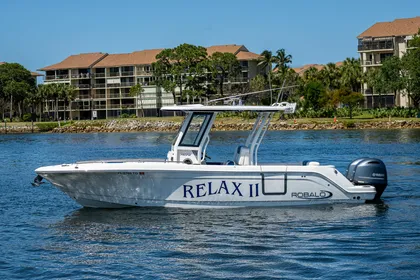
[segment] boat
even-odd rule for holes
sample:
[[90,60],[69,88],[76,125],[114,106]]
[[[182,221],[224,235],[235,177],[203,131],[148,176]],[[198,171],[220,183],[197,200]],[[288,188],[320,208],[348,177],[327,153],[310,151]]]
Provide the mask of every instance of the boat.
[[[38,174],[32,184],[39,186],[44,179],[48,181],[84,207],[102,208],[151,207],[208,208],[300,206],[340,203],[363,203],[380,201],[381,196],[387,185],[387,173],[385,165],[381,160],[373,158],[360,158],[350,163],[344,176],[332,165],[322,165],[314,160],[291,164],[260,163],[258,159],[258,150],[274,114],[278,112],[293,113],[296,107],[296,103],[280,102],[271,106],[177,105],[164,107],[160,110],[181,112],[185,113],[185,118],[167,154],[167,159],[136,159],[81,161],[75,163],[41,167],[34,171]],[[222,162],[212,162],[207,155],[207,147],[210,141],[210,131],[218,113],[245,111],[255,113],[257,118],[245,142],[238,145],[232,153],[231,157]]]

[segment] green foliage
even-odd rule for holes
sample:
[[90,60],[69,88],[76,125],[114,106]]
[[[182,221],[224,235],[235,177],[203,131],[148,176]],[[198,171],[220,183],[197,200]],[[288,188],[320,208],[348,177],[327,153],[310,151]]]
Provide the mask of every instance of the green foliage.
[[357,92],[353,92],[349,89],[344,88],[335,91],[332,93],[333,99],[334,100],[336,100],[342,104],[348,106],[349,110],[349,117],[352,118],[353,116],[353,108],[359,104],[364,102],[364,97],[361,93]]
[[120,118],[130,118],[130,114],[126,113],[124,113],[120,115]]
[[53,129],[58,127],[58,123],[56,122],[45,122],[43,123],[36,123],[36,126],[39,128],[40,132],[45,132],[52,131]]
[[[29,93],[35,91],[35,79],[32,77],[30,72],[21,65],[17,63],[5,63],[0,65],[0,99],[2,100],[1,104],[10,104],[10,115],[14,114],[13,113],[13,106],[16,105],[20,110],[23,106],[24,101]],[[23,111],[19,110],[19,115],[22,116],[22,112]],[[4,106],[3,109],[4,112]]]
[[30,113],[26,113],[28,114],[24,114],[22,118],[22,119],[24,122],[28,122],[32,120],[32,114]]
[[262,75],[258,75],[251,79],[250,83],[251,91],[263,91],[266,87],[266,80]]
[[392,108],[382,108],[372,109],[368,111],[374,118],[397,117],[404,118],[411,118],[416,117],[419,112],[419,109],[415,108],[394,107]]
[[171,92],[176,103],[176,94],[175,89],[178,87],[180,91],[181,101],[182,103],[183,89],[186,87],[192,89],[193,85],[200,84],[195,82],[195,79],[202,79],[205,71],[206,63],[204,63],[207,59],[207,51],[204,47],[187,44],[182,44],[172,49],[165,49],[156,56],[157,61],[152,66],[154,70],[154,74],[157,79],[156,82],[157,85],[164,88],[166,92]]
[[380,77],[383,81],[385,90],[396,93],[399,89],[400,90],[404,88],[404,84],[403,79],[401,74],[402,68],[402,64],[400,58],[396,56],[392,56],[386,59],[385,59],[380,69]]
[[360,60],[359,59],[351,58],[346,58],[343,64],[340,68],[340,87],[349,89],[350,90],[354,92],[359,92],[361,89],[361,85],[363,78],[362,68],[360,64]]
[[404,87],[407,91],[408,96],[410,97],[413,102],[413,105],[418,108],[420,104],[420,48],[419,48],[408,51],[410,52],[406,53],[402,59],[403,70],[404,80],[403,78],[404,83]]
[[325,89],[321,83],[317,81],[310,81],[312,82],[307,83],[305,87],[304,88],[304,108],[313,108],[311,109],[317,110],[321,108],[326,105],[327,101],[327,97]]
[[419,28],[418,32],[413,38],[410,42],[409,40],[409,47],[411,47],[420,48],[420,28]]
[[212,82],[215,86],[219,88],[219,92],[222,97],[223,95],[223,85],[227,78],[232,79],[238,77],[241,71],[241,66],[235,55],[231,53],[227,53],[215,52],[210,56],[206,65],[208,69],[211,72]]
[[289,66],[292,62],[292,55],[286,53],[285,49],[280,49],[276,51],[276,54],[273,58],[273,62],[275,63],[275,67],[278,71],[277,72],[282,74],[284,75],[287,71],[289,68]]

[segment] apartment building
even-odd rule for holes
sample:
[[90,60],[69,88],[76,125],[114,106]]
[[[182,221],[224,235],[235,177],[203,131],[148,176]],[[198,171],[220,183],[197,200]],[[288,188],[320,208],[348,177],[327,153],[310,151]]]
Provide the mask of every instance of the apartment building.
[[[155,85],[155,80],[152,69],[152,63],[156,61],[156,56],[163,49],[153,49],[120,54],[91,53],[72,55],[58,63],[38,69],[45,72],[44,83],[65,83],[73,85],[77,88],[77,95],[71,106],[71,115],[77,119],[86,119],[97,118],[101,119],[117,117],[123,113],[140,115],[141,107],[146,116],[155,116],[159,114],[159,109],[163,106],[174,104],[172,93],[167,92]],[[206,48],[208,55],[218,52],[229,52],[235,54],[241,65],[242,69],[241,76],[225,83],[247,83],[261,71],[258,66],[259,55],[251,52],[243,45],[220,45]],[[141,98],[130,96],[129,92],[131,87],[136,84],[141,84],[144,90]],[[64,116],[64,111],[69,117],[69,106],[64,106],[64,101],[59,101],[58,111],[60,116]],[[52,112],[53,105],[51,101],[46,104],[46,109]]]
[[[420,17],[413,18],[397,19],[391,22],[379,22],[374,24],[358,36],[358,51],[360,55],[360,59],[363,72],[367,72],[376,67],[380,67],[385,59],[390,56],[397,56],[401,58],[410,47],[410,41],[419,30],[420,26]],[[395,95],[394,93],[374,94],[373,89],[369,88],[367,84],[363,84],[363,91],[366,97],[366,107],[371,108],[373,103],[376,108],[380,104],[387,106],[402,106],[406,107],[410,106],[410,101],[408,97],[404,95],[404,91],[399,92]]]

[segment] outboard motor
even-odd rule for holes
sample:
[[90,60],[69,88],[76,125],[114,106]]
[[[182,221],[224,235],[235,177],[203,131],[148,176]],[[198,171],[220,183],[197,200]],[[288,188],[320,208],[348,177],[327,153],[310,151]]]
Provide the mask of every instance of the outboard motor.
[[386,188],[387,184],[387,173],[385,164],[381,160],[373,158],[360,158],[350,163],[348,167],[346,172],[346,176],[348,180],[352,182],[356,185],[370,185],[376,187],[376,194],[373,201],[379,201],[382,194]]

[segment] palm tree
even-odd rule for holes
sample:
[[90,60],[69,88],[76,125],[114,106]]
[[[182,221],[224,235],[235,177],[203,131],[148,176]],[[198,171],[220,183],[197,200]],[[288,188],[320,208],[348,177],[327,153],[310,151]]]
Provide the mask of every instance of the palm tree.
[[346,58],[346,59],[341,67],[341,77],[340,81],[342,86],[350,89],[354,92],[360,92],[361,90],[361,86],[363,74],[359,59],[351,58]]
[[305,81],[307,82],[312,81],[319,80],[320,73],[319,73],[318,69],[312,66],[304,72],[303,76]]
[[136,84],[130,88],[130,96],[135,97],[136,97],[136,105],[138,104],[137,100],[138,98],[140,99],[141,117],[144,117],[144,112],[143,108],[142,95],[144,91],[144,90],[140,84]]
[[340,73],[339,69],[336,65],[335,63],[328,63],[320,72],[320,77],[323,82],[323,83],[329,90],[333,90],[341,88],[340,87]]
[[289,64],[293,63],[292,62],[292,55],[288,54],[286,54],[285,49],[280,49],[278,50],[277,50],[276,54],[273,58],[273,62],[275,63],[275,68],[277,68],[280,73],[285,74],[286,70],[289,68]]
[[259,63],[257,65],[263,68],[268,68],[268,70],[267,74],[269,87],[270,95],[270,100],[271,104],[273,103],[272,94],[271,75],[272,69],[272,65],[274,62],[274,58],[271,51],[265,50],[261,53],[261,58]]
[[65,120],[65,115],[66,107],[67,103],[69,105],[68,107],[71,121],[72,119],[71,103],[75,100],[77,94],[76,87],[72,85],[69,85],[65,84],[64,89],[64,118]]

